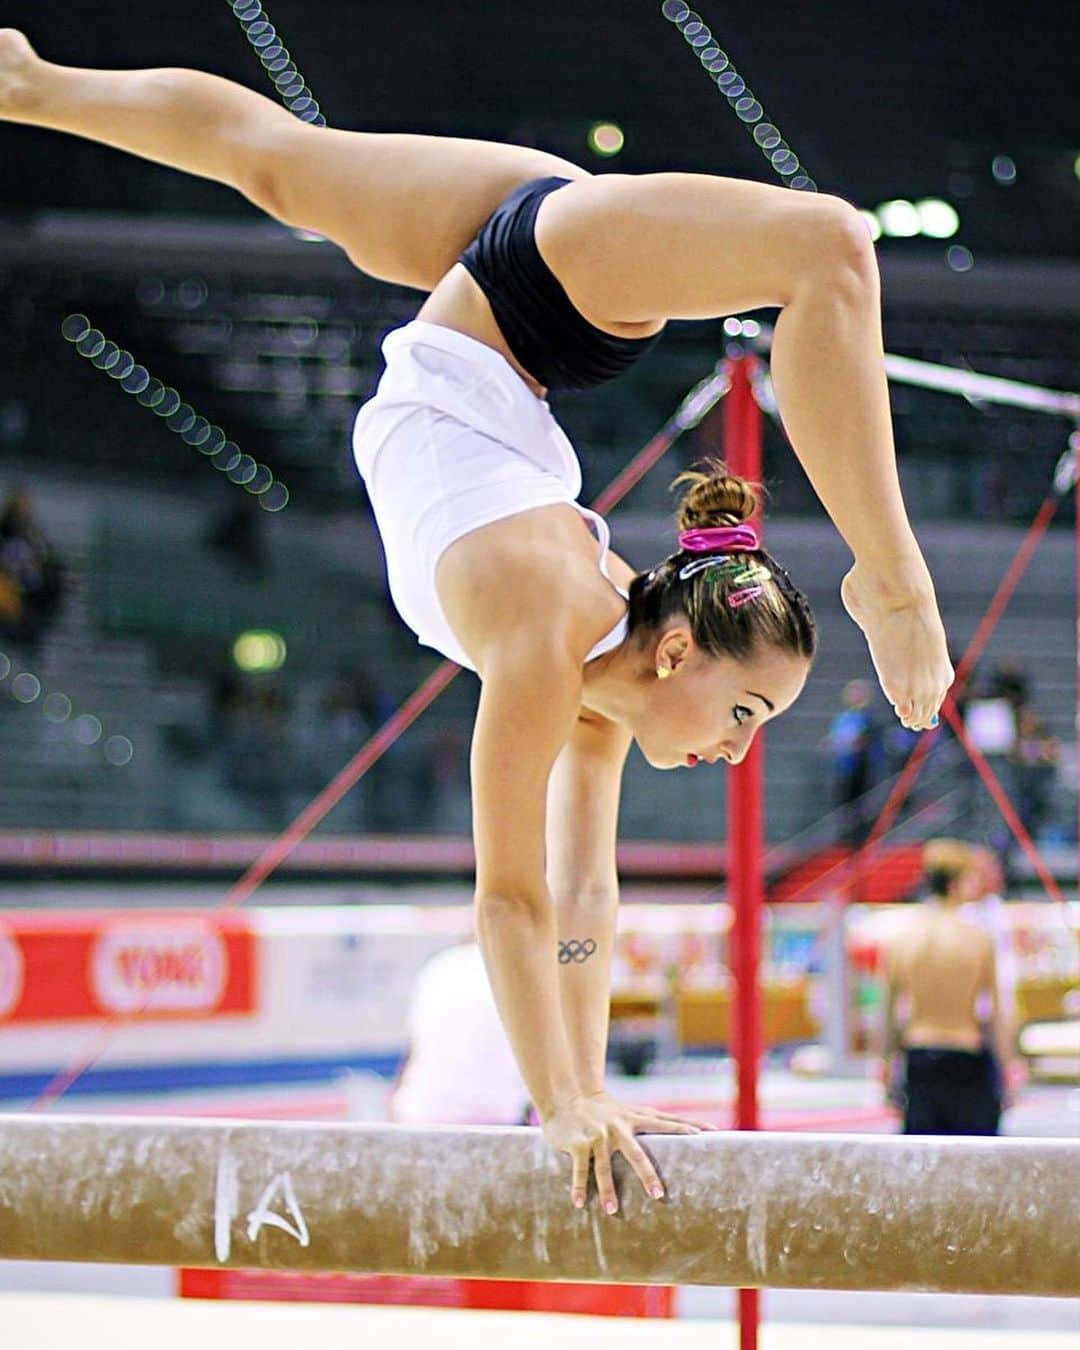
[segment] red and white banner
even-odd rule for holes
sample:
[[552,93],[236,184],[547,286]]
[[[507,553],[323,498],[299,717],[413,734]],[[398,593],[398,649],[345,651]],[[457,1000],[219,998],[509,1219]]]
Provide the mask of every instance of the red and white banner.
[[10,913],[0,936],[0,1021],[45,1023],[121,1015],[126,1019],[155,1018],[206,1018],[226,1014],[250,1014],[256,1011],[255,939],[246,917],[227,915],[204,916],[176,913],[34,914],[12,918]]
[[17,938],[7,926],[0,926],[0,1020],[7,1018],[18,1005],[22,997],[25,979],[23,957]]

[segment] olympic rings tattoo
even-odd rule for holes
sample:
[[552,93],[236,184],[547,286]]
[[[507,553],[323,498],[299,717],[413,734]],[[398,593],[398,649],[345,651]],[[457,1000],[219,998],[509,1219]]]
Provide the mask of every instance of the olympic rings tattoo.
[[560,964],[583,963],[597,951],[597,942],[591,938],[583,941],[571,940],[559,943],[558,959]]

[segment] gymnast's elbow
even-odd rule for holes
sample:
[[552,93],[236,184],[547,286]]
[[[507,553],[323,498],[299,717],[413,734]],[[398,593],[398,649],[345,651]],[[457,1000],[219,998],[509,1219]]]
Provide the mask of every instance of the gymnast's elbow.
[[551,896],[545,885],[539,885],[516,878],[504,878],[501,883],[492,880],[477,884],[474,894],[473,918],[476,935],[482,942],[485,936],[499,930],[506,924],[553,922],[554,907]]

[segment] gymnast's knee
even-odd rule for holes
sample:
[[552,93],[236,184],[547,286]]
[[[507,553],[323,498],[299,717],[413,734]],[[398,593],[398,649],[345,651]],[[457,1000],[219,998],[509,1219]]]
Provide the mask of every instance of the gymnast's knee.
[[879,284],[879,273],[876,255],[868,227],[856,208],[839,197],[823,195],[816,201],[809,227],[813,235],[810,268],[811,277],[835,286],[876,289]]

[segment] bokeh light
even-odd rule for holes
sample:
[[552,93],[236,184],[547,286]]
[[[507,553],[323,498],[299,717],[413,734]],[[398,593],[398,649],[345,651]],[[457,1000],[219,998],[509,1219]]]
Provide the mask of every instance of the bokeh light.
[[876,213],[864,209],[859,211],[859,215],[866,225],[872,240],[876,242],[882,235],[882,229]]
[[[283,510],[291,498],[287,488],[276,481],[270,468],[242,452],[220,427],[212,424],[182,399],[178,391],[155,378],[128,353],[94,327],[84,314],[68,314],[61,323],[61,334],[76,346],[76,350],[159,418],[190,447],[197,449],[236,484],[257,497],[266,510],[273,512]],[[198,308],[208,297],[208,285],[199,278],[182,281],[177,288],[177,302],[186,309]],[[318,340],[320,329],[317,319],[303,318],[291,327],[289,336],[296,346],[309,347]],[[155,302],[160,282],[143,280],[139,284],[145,300]],[[298,388],[287,391],[305,397],[308,389],[296,361]]]
[[72,724],[72,733],[76,741],[80,744],[88,747],[97,743],[101,738],[103,730],[101,721],[94,714],[85,713],[75,718]]
[[80,355],[89,358],[94,358],[104,351],[106,344],[106,340],[103,334],[97,329],[89,328],[78,339],[75,344]]
[[253,50],[277,86],[287,106],[300,120],[318,126],[326,126],[326,121],[313,97],[259,0],[232,0],[231,7]]
[[962,273],[971,270],[974,265],[974,257],[970,250],[961,245],[951,245],[946,253],[946,263],[952,270]]
[[42,689],[39,679],[32,673],[24,671],[16,675],[11,682],[11,692],[16,701],[25,704],[33,703],[40,696]]
[[738,118],[753,132],[754,138],[775,171],[795,190],[817,192],[817,185],[801,165],[799,159],[771,123],[763,123],[765,109],[733,66],[728,56],[717,44],[711,31],[698,14],[680,0],[665,0],[660,9],[663,16],[679,28],[685,40],[697,56],[703,68],[713,79],[719,92],[724,95]]
[[270,673],[281,669],[287,658],[287,646],[284,639],[278,634],[269,630],[252,630],[239,635],[234,642],[232,652],[234,662],[239,669],[247,673]]
[[128,393],[134,395],[143,395],[147,390],[152,381],[146,368],[140,365],[135,365],[132,369],[121,381],[121,387]]
[[880,204],[876,212],[883,235],[890,237],[913,237],[918,235],[922,228],[919,213],[912,202],[902,199],[895,199]]
[[616,123],[607,121],[596,122],[590,129],[587,139],[590,150],[600,157],[612,157],[620,153],[625,145],[625,136],[622,130]]
[[134,756],[134,745],[128,737],[121,735],[112,735],[106,739],[103,748],[104,757],[109,764],[117,767],[121,767],[131,762]]
[[116,362],[110,368],[108,372],[111,378],[120,381],[125,379],[134,371],[136,363],[130,352],[121,351]]
[[58,724],[67,721],[72,712],[72,703],[70,698],[62,692],[55,691],[48,694],[43,703],[42,711],[48,721]]
[[273,482],[273,474],[265,464],[257,464],[256,473],[250,482],[244,485],[246,491],[255,496],[261,495],[267,491]]
[[183,435],[193,428],[197,420],[197,415],[190,405],[182,403],[168,420],[167,425],[171,431]]
[[274,481],[266,491],[256,499],[266,512],[275,513],[281,511],[287,506],[291,496],[286,486],[279,481]]
[[99,354],[92,358],[92,363],[97,369],[107,372],[116,364],[120,356],[120,348],[113,342],[107,341]]
[[91,328],[90,322],[86,316],[78,313],[65,317],[61,324],[61,332],[65,339],[73,343],[78,342]]
[[166,419],[173,416],[181,406],[182,402],[180,395],[176,390],[170,387],[165,387],[163,397],[155,407],[154,411],[157,416]]
[[231,441],[226,441],[212,457],[211,462],[215,468],[223,472],[227,473],[236,467],[244,456],[237,445]]
[[242,454],[236,465],[228,471],[227,476],[231,482],[239,486],[243,486],[251,482],[257,474],[257,465],[252,457]]
[[991,166],[992,175],[997,183],[1004,186],[1010,186],[1015,183],[1017,176],[1017,169],[1015,161],[1008,155],[1000,154],[993,158]]
[[164,397],[166,392],[165,387],[161,381],[155,378],[151,378],[145,388],[137,397],[137,401],[143,406],[150,409],[156,409]]
[[951,204],[943,200],[931,198],[920,201],[916,205],[921,231],[926,237],[942,239],[953,237],[958,231],[960,222],[958,214]]

